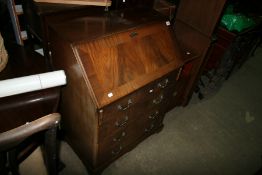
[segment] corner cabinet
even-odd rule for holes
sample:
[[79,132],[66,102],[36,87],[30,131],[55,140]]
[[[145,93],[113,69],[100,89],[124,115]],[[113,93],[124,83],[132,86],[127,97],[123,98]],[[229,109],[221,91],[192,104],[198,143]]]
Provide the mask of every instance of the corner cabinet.
[[153,10],[140,12],[128,10],[119,12],[110,12],[106,14],[82,16],[65,22],[49,24],[51,41],[52,61],[55,69],[65,69],[68,79],[68,85],[62,89],[62,107],[63,123],[67,140],[89,170],[94,173],[99,173],[114,160],[133,148],[144,139],[150,135],[161,130],[163,126],[163,117],[172,104],[170,99],[176,95],[177,81],[183,65],[186,59],[192,59],[193,54],[189,56],[188,52],[182,50],[178,44],[168,23]]

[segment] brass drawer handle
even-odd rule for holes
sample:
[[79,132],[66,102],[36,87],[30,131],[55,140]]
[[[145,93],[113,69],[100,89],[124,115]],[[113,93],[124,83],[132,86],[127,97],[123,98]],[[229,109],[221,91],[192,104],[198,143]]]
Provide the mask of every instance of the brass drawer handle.
[[157,118],[158,118],[159,111],[154,111],[156,112],[150,115],[149,116],[148,118],[153,120]]
[[168,85],[169,81],[170,80],[166,79],[162,82],[159,82],[157,86],[160,88],[164,89],[167,85]]
[[132,100],[130,99],[129,98],[127,105],[125,106],[119,105],[117,106],[118,110],[120,110],[124,111],[128,109],[128,107],[129,109],[132,104]]
[[122,148],[121,144],[117,150],[112,150],[111,154],[112,152],[112,155],[117,155],[121,152]]
[[151,127],[145,128],[145,130],[143,131],[148,132],[149,132],[153,130],[155,126],[153,123],[149,126]]
[[125,116],[123,121],[122,122],[116,121],[115,124],[116,127],[123,127],[127,124],[128,120],[128,116]]
[[113,138],[113,141],[116,142],[120,142],[122,138],[126,136],[126,133],[124,131],[121,133],[122,134],[117,137]]
[[153,104],[157,104],[161,103],[164,98],[163,94],[160,95],[160,96],[155,99],[153,99]]

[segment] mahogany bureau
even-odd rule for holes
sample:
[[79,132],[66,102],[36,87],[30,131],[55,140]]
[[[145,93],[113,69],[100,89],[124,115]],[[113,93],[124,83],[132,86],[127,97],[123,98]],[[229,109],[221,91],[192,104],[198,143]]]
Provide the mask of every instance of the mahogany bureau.
[[170,98],[176,96],[176,81],[179,77],[179,73],[186,59],[191,59],[191,55],[182,51],[172,32],[172,28],[155,10],[131,10],[110,12],[106,13],[102,12],[79,17],[62,22],[50,23],[49,27],[52,58],[54,69],[62,69],[66,71],[68,83],[62,90],[61,108],[63,117],[63,125],[67,139],[69,143],[91,173],[99,173],[114,160],[128,151],[148,136],[160,130],[163,126],[163,118],[170,105]]

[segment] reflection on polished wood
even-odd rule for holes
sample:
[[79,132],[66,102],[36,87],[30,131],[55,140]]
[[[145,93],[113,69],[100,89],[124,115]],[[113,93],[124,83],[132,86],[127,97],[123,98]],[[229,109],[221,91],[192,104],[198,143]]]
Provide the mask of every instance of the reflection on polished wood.
[[82,5],[86,5],[103,6],[111,6],[111,0],[34,0],[35,2],[48,3],[65,4],[69,4]]
[[[76,44],[77,52],[85,70],[86,70],[86,74],[94,92],[98,107],[101,107],[113,101],[134,91],[157,78],[159,78],[164,74],[168,73],[174,69],[181,66],[182,62],[180,52],[170,33],[169,28],[164,23],[150,25],[146,27],[136,29],[99,39],[92,42]],[[110,92],[114,95],[109,98],[108,95]]]
[[[59,99],[60,89],[58,88],[51,88],[44,90],[26,93],[12,96],[0,98],[0,132],[3,132],[24,124],[24,123],[35,120],[39,117],[43,116],[56,111]],[[26,48],[16,45],[6,43],[7,49],[9,56],[9,60],[7,66],[0,74],[0,80],[15,78],[35,74],[47,72],[49,70],[44,58],[42,56],[28,48]]]

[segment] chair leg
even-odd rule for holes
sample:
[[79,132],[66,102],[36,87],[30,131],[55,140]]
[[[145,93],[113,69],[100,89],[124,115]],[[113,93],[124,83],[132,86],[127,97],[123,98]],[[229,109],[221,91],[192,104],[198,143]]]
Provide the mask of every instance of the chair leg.
[[6,153],[0,153],[0,174],[3,175],[1,174],[6,175],[8,174],[8,171],[6,165]]
[[44,153],[45,161],[49,175],[56,175],[58,172],[58,159],[57,142],[57,128],[55,127],[50,129],[45,133],[45,138]]
[[19,175],[19,165],[17,159],[17,151],[14,149],[10,151],[7,153],[8,162],[10,169],[10,170],[12,173],[12,175]]

